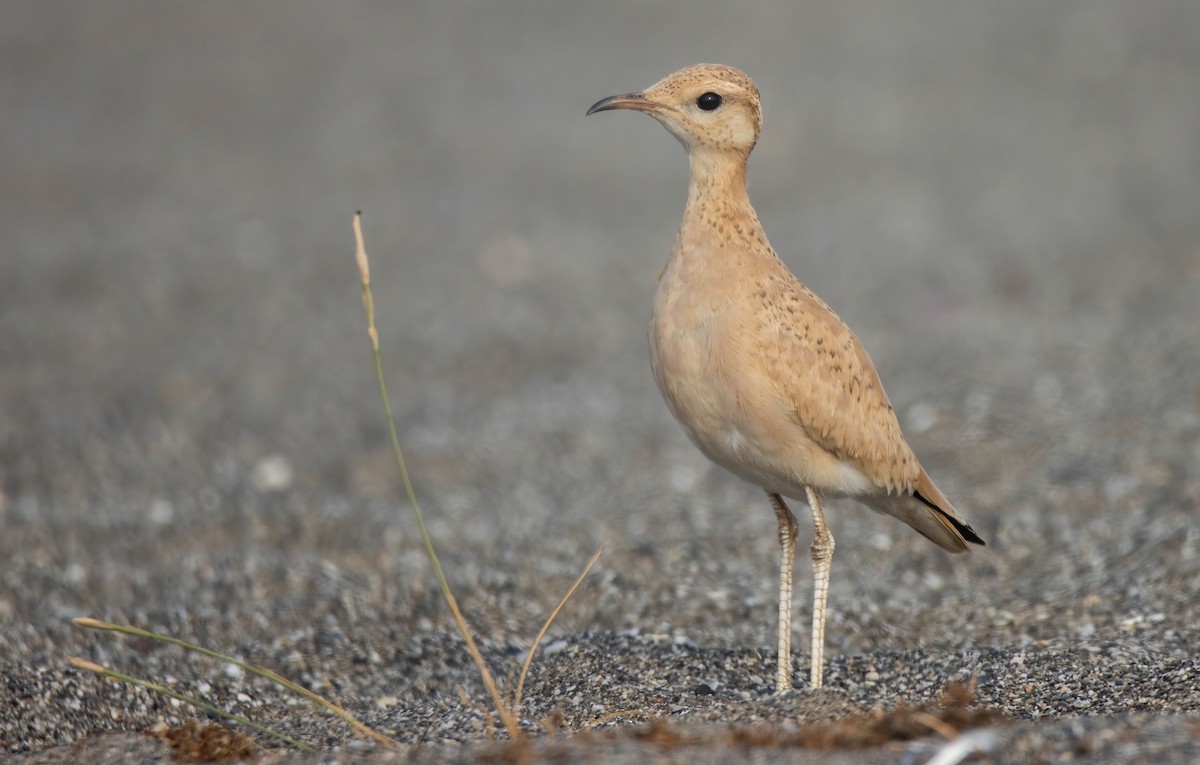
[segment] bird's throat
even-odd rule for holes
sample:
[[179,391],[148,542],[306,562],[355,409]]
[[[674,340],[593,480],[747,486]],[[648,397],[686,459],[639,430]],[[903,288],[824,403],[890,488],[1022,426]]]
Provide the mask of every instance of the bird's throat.
[[723,200],[728,198],[734,203],[741,201],[749,208],[749,202],[746,189],[746,157],[735,152],[695,150],[690,153],[690,188],[689,199],[706,198],[712,200]]

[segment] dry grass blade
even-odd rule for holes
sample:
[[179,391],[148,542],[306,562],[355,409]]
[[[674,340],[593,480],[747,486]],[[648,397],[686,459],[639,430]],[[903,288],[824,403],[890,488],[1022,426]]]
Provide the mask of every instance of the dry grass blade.
[[204,701],[154,683],[109,669],[90,661],[77,657],[70,657],[69,662],[75,668],[91,672],[129,684],[140,686],[159,694],[176,699],[221,718],[226,719],[253,730],[277,739],[299,749],[310,752],[316,751],[314,747],[306,743],[289,737],[284,734],[240,716],[232,714]]
[[77,626],[104,631],[111,631],[172,644],[193,652],[202,654],[233,665],[278,685],[342,718],[352,729],[364,736],[389,746],[399,745],[395,740],[368,727],[339,705],[268,669],[175,637],[167,636],[130,626],[104,622],[90,617],[81,617],[72,620]]
[[557,616],[566,603],[573,595],[599,559],[603,551],[603,544],[596,551],[575,580],[558,602],[545,621],[530,647],[520,673],[513,699],[512,708],[515,714],[519,714],[520,706],[525,680],[534,655],[542,639]]

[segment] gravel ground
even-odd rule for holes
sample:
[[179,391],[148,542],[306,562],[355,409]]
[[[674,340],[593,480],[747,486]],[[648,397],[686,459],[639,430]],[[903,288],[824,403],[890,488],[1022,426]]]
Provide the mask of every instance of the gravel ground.
[[[1200,759],[1200,341],[1200,45],[1200,6],[1193,1],[971,4],[845,0],[803,4],[561,3],[284,4],[28,2],[7,3],[0,43],[0,561],[0,751],[23,763],[168,761],[169,749],[144,732],[194,716],[169,700],[69,669],[72,654],[187,690],[323,747],[320,757],[277,751],[266,762],[634,761],[920,763],[939,756],[940,736],[857,751],[812,751],[785,743],[804,726],[935,699],[950,681],[975,679],[977,703],[1012,720],[968,733],[993,762],[1195,762]],[[746,68],[765,94],[765,134],[751,164],[751,193],[775,245],[796,272],[847,319],[870,349],[917,454],[990,546],[967,557],[949,557],[901,525],[848,503],[830,510],[835,538],[825,691],[806,689],[807,657],[795,656],[798,691],[773,697],[776,525],[761,494],[705,463],[670,419],[649,377],[644,332],[652,291],[683,207],[686,162],[677,144],[648,120],[582,117],[596,98],[645,86],[679,66],[707,59]],[[541,735],[527,749],[489,740],[485,694],[438,595],[390,460],[361,322],[349,225],[353,210],[364,209],[389,384],[412,472],[451,580],[497,674],[513,673],[544,616],[600,543],[606,553],[552,629],[528,676],[523,721]],[[344,728],[257,681],[154,642],[80,631],[69,620],[82,614],[163,631],[262,662],[334,698],[410,747],[390,753],[365,747]],[[797,645],[805,645],[808,575],[797,575]]]

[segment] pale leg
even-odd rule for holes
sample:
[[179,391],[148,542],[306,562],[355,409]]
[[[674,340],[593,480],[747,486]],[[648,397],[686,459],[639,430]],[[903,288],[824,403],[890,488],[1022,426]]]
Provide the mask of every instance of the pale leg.
[[807,498],[813,518],[814,528],[814,537],[810,550],[813,563],[814,592],[811,646],[811,688],[816,689],[822,688],[824,633],[831,561],[835,545],[834,539],[827,527],[817,492],[813,489],[806,487]]
[[781,693],[791,689],[791,665],[790,650],[792,625],[791,620],[794,553],[798,534],[797,521],[779,494],[768,493],[769,500],[777,518],[781,551],[780,560],[780,579],[778,613],[778,650],[776,684],[776,693]]

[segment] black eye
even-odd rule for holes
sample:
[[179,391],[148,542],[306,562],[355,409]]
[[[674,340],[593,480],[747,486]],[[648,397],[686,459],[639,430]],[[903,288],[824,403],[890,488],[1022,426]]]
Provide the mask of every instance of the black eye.
[[722,104],[722,97],[718,94],[714,92],[706,92],[697,98],[696,104],[702,111],[714,111]]

